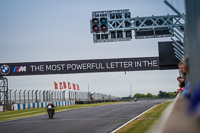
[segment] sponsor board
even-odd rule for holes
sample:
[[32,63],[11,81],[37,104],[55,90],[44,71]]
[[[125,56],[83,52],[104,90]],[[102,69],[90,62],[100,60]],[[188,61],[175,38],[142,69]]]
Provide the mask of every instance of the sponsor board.
[[140,58],[125,58],[109,59],[105,59],[85,60],[63,61],[58,61],[38,62],[17,63],[8,63],[0,64],[1,68],[1,72],[0,75],[7,76],[12,76],[33,75],[54,74],[63,74],[80,73],[84,73],[103,72],[107,72],[128,71],[133,71],[154,70],[159,70],[159,57],[144,57]]

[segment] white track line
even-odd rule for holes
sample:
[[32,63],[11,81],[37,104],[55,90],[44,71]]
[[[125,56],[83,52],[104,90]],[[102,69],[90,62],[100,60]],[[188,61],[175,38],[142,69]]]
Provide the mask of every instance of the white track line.
[[124,124],[113,131],[110,133],[115,133],[116,132],[128,124],[134,120],[135,120],[142,115],[151,109],[158,105],[159,104],[155,105],[142,113],[137,116]]

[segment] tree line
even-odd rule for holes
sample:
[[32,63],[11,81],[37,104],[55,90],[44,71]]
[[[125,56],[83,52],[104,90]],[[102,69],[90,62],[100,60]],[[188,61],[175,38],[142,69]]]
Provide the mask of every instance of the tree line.
[[143,94],[137,93],[133,96],[133,98],[137,97],[138,98],[175,98],[177,94],[175,93],[177,92],[171,92],[159,91],[158,95],[154,95],[150,93],[145,94],[147,95]]
[[[134,95],[133,94],[133,98],[137,97],[138,98],[175,98],[177,94],[175,93],[177,92],[172,92],[158,91],[160,92],[156,95],[154,95],[150,93],[145,94],[137,93]],[[127,99],[131,97],[129,97],[123,97],[120,99]]]

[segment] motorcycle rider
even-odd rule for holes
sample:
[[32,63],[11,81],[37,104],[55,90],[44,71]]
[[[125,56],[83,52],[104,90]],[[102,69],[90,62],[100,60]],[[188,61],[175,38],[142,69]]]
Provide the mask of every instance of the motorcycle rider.
[[135,98],[135,102],[137,102],[137,95]]
[[55,108],[54,104],[50,101],[47,106],[48,109],[48,106],[51,106],[53,111],[53,116],[55,113]]

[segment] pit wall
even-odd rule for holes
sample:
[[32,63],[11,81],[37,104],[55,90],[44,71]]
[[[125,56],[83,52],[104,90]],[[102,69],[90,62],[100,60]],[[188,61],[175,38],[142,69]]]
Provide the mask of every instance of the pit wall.
[[[27,103],[19,104],[15,104],[12,106],[12,110],[20,110],[24,109],[37,108],[41,108],[46,107],[49,102],[41,102],[37,103]],[[51,102],[55,105],[53,106],[62,106],[75,105],[75,101],[58,101],[56,102]]]

